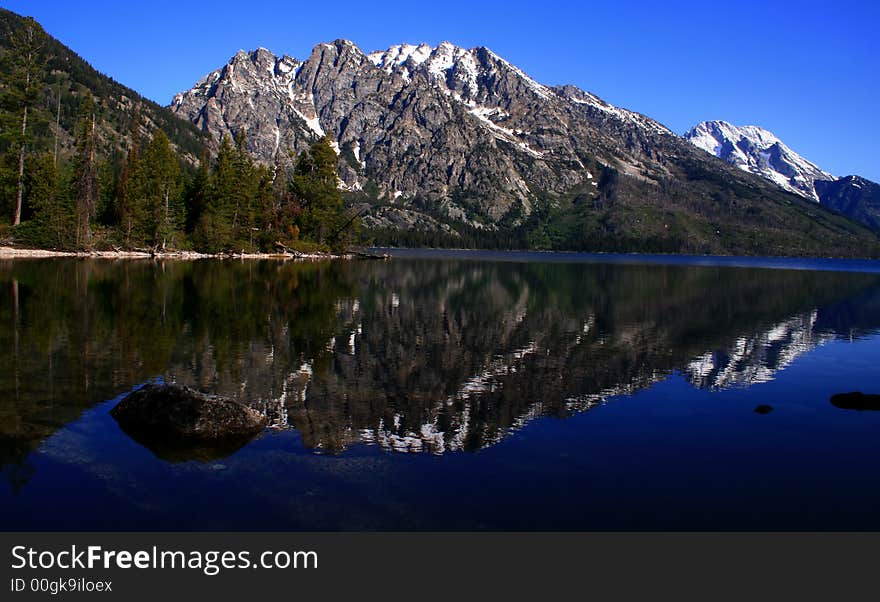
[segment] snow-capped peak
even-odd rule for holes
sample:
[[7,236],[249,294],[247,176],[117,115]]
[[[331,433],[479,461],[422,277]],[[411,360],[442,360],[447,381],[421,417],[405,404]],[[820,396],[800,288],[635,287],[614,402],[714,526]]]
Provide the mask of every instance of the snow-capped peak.
[[391,47],[385,51],[377,51],[369,54],[368,58],[373,64],[389,73],[396,67],[402,65],[410,59],[414,65],[418,65],[424,62],[430,55],[433,50],[433,48],[427,44],[423,43],[418,45],[406,44],[396,45]]
[[718,156],[725,141],[737,142],[744,139],[761,148],[766,148],[781,142],[774,134],[758,126],[736,126],[725,121],[705,121],[692,128],[685,136],[691,143],[705,150]]
[[[280,163],[308,148],[315,139],[332,131],[339,153],[346,186],[362,185],[366,168],[376,169],[375,162],[384,163],[386,193],[395,197],[413,194],[423,181],[436,180],[438,195],[454,188],[470,168],[470,155],[460,154],[474,144],[489,143],[506,161],[490,167],[530,211],[532,194],[528,181],[518,170],[539,162],[551,163],[564,175],[556,179],[540,167],[544,184],[560,188],[595,179],[582,158],[588,154],[594,131],[634,126],[650,133],[668,133],[663,127],[642,116],[614,107],[583,91],[568,93],[543,85],[486,47],[464,48],[447,41],[435,45],[404,43],[367,55],[349,41],[341,39],[316,45],[304,62],[285,55],[279,58],[264,48],[239,52],[223,67],[210,73],[191,89],[176,95],[171,109],[212,134],[216,140],[247,130],[247,149],[262,160]],[[386,143],[419,132],[449,140],[439,151],[456,162],[454,169],[440,170],[430,151],[419,152],[419,175],[410,174],[400,156],[413,146]],[[391,160],[378,159],[389,148]],[[567,131],[569,135],[555,136],[557,130]],[[594,151],[608,152],[604,144]]]
[[527,89],[544,100],[549,100],[555,97],[552,90],[534,80],[519,69],[490,50],[482,47],[467,49],[456,45],[448,41],[444,41],[434,47],[424,43],[418,45],[406,44],[392,46],[386,50],[373,52],[368,55],[370,61],[388,74],[397,73],[407,82],[411,81],[417,72],[421,73],[450,95],[471,104],[480,93],[480,76],[493,76],[502,71],[511,73],[523,83]]
[[438,75],[453,67],[458,60],[469,54],[468,50],[454,45],[449,42],[444,41],[432,52],[427,61],[427,67],[432,74]]
[[746,171],[762,176],[789,191],[814,200],[820,200],[813,183],[817,180],[835,180],[834,175],[824,171],[792,150],[770,131],[757,126],[736,126],[724,121],[704,121],[693,128],[683,136],[696,146]]
[[476,85],[476,68],[472,51],[457,46],[445,40],[435,47],[422,43],[418,45],[407,44],[395,45],[384,51],[371,52],[367,58],[375,65],[389,74],[396,72],[407,81],[411,80],[415,71],[420,69],[425,70],[434,80],[445,80],[447,72],[457,65],[461,66],[473,89]]

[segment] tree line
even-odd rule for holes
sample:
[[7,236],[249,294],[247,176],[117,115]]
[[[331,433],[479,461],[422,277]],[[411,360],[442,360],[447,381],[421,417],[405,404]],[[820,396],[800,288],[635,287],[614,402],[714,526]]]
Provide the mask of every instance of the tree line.
[[[46,44],[49,38],[35,20],[29,18],[9,33],[0,76],[0,187],[6,235],[18,244],[62,250],[118,249],[159,251],[192,250],[207,252],[269,252],[281,247],[299,250],[344,250],[359,233],[358,216],[347,211],[338,188],[337,158],[329,136],[324,136],[292,162],[292,169],[256,163],[246,151],[244,131],[233,140],[223,138],[213,158],[204,153],[197,167],[186,162],[161,128],[152,129],[133,104],[131,131],[127,133],[127,150],[101,153],[102,118],[100,102],[87,91],[78,95],[78,114],[69,151],[59,153],[60,119],[54,120],[44,101],[48,90]],[[60,117],[60,93],[57,102]]]

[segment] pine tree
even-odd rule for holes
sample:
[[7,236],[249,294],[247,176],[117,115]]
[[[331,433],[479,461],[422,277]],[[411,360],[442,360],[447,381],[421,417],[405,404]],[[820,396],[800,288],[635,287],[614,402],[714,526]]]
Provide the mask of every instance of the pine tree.
[[61,249],[69,248],[73,242],[71,238],[73,215],[69,206],[62,175],[56,167],[53,155],[45,154],[31,159],[27,174],[28,205],[33,209],[32,230],[36,238],[33,242],[50,248]]
[[257,192],[258,180],[255,173],[255,163],[246,150],[246,133],[243,129],[236,136],[233,163],[233,177],[235,192],[232,201],[233,208],[232,227],[232,234],[233,244],[237,250],[251,240],[254,209],[254,202]]
[[103,160],[99,160],[98,175],[98,187],[99,191],[95,222],[109,228],[116,230],[119,222],[118,192],[125,163],[125,154],[118,150],[114,150],[110,155]]
[[178,160],[168,138],[162,130],[157,130],[144,152],[141,168],[143,173],[145,207],[147,211],[148,236],[153,249],[158,247],[164,250],[182,224],[183,212],[181,205],[182,175]]
[[300,155],[295,167],[290,189],[301,209],[298,219],[300,232],[303,237],[323,245],[330,245],[338,249],[343,248],[347,242],[347,233],[357,227],[356,217],[346,215],[343,199],[338,187],[338,159],[332,145],[332,140],[329,134],[313,144],[308,152]]
[[249,246],[253,252],[271,250],[273,243],[275,216],[275,203],[277,194],[275,186],[275,170],[265,166],[257,166],[255,170],[256,189],[250,206],[249,225]]
[[235,150],[228,137],[224,135],[205,189],[205,206],[199,218],[194,235],[199,247],[210,252],[217,252],[231,249],[233,242],[233,221],[236,191],[235,164]]
[[140,161],[141,148],[140,135],[141,125],[141,117],[140,110],[134,112],[131,134],[131,145],[117,186],[116,199],[119,224],[121,228],[124,245],[128,248],[143,244],[145,215],[143,198],[144,186]]
[[95,212],[98,194],[96,151],[96,107],[91,95],[87,93],[81,102],[80,113],[80,118],[76,128],[76,150],[73,163],[74,171],[74,187],[77,222],[76,235],[76,248],[91,248],[92,242],[91,220]]
[[46,58],[42,53],[47,37],[41,26],[31,17],[23,18],[23,27],[9,33],[9,51],[7,55],[5,68],[9,74],[4,91],[4,105],[14,119],[14,127],[7,129],[6,137],[17,154],[17,165],[16,197],[14,206],[13,225],[18,225],[21,221],[24,192],[24,179],[25,161],[28,147],[33,139],[33,129],[34,121],[43,117],[35,113],[44,82]]
[[210,175],[207,151],[204,151],[197,172],[188,184],[185,196],[186,217],[185,224],[185,231],[190,234],[194,232],[205,209],[207,189]]

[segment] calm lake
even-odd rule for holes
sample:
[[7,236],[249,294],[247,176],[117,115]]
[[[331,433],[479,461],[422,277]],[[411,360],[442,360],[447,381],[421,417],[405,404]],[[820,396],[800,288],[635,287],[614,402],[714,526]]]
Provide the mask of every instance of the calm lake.
[[[842,409],[829,402],[833,394],[855,391],[880,394],[880,269],[875,262],[583,256],[538,254],[400,252],[393,260],[328,262],[27,259],[0,262],[0,530],[880,530],[880,412]],[[156,447],[142,444],[121,430],[109,412],[123,395],[149,381],[176,382],[238,399],[268,415],[271,427],[238,449]]]

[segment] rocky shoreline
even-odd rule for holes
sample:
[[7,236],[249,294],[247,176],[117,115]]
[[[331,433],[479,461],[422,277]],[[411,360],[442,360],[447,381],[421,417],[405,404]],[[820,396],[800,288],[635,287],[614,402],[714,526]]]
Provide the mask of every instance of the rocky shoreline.
[[298,253],[294,252],[278,253],[202,253],[190,251],[170,251],[166,252],[128,251],[123,250],[78,252],[19,248],[7,246],[0,246],[0,259],[11,258],[36,258],[71,257],[117,259],[161,259],[184,260],[209,259],[266,259],[289,260],[351,259],[368,255],[360,253],[333,254],[329,253]]

